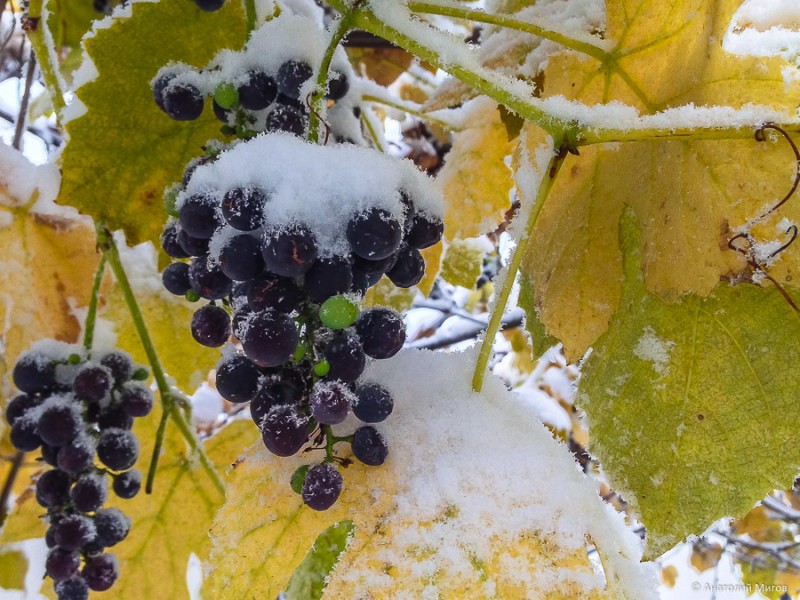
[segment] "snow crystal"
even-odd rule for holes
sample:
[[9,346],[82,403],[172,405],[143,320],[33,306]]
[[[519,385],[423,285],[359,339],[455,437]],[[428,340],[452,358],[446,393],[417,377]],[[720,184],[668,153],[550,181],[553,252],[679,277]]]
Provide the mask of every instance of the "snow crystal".
[[641,360],[647,361],[653,363],[653,369],[662,377],[668,375],[669,371],[669,365],[670,353],[676,344],[671,341],[659,338],[653,328],[648,326],[644,330],[636,345],[633,350],[635,356]]
[[408,161],[389,157],[370,149],[349,145],[327,147],[308,143],[292,135],[276,133],[261,135],[220,154],[217,161],[196,168],[185,191],[178,198],[176,205],[180,208],[190,195],[214,195],[218,200],[230,189],[241,186],[254,186],[268,191],[270,198],[265,207],[264,214],[270,227],[282,227],[294,223],[302,223],[314,232],[322,256],[348,253],[349,247],[346,237],[347,223],[353,215],[372,207],[384,208],[402,223],[404,212],[400,191],[408,192],[417,210],[442,218],[444,203],[441,195],[432,188],[429,178]]

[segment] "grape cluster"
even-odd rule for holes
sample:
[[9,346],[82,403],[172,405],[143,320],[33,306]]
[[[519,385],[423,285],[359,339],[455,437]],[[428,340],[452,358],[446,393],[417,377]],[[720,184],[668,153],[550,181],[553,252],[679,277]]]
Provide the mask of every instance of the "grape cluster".
[[52,467],[44,472],[36,482],[35,495],[39,504],[47,510],[48,530],[45,538],[49,549],[46,561],[46,572],[54,581],[59,600],[87,599],[90,590],[103,591],[111,587],[119,575],[116,557],[104,550],[123,540],[128,535],[130,520],[116,508],[102,508],[108,498],[109,486],[118,497],[128,500],[138,494],[141,484],[141,472],[133,468],[139,453],[139,443],[131,430],[135,418],[147,415],[154,408],[153,392],[141,382],[149,377],[147,370],[136,366],[127,352],[113,351],[89,356],[83,348],[52,341],[38,343],[20,356],[13,370],[13,381],[20,393],[8,403],[6,417],[11,427],[11,441],[18,450],[28,452],[40,449],[43,460]]
[[[207,97],[211,97],[213,113],[224,124],[223,132],[245,138],[261,132],[285,132],[304,137],[308,126],[310,109],[308,101],[321,57],[320,52],[307,51],[305,55],[275,56],[283,43],[282,38],[294,27],[314,28],[312,35],[322,34],[311,20],[293,15],[283,15],[256,32],[245,50],[239,53],[226,52],[220,60],[199,71],[182,64],[175,64],[162,68],[154,79],[152,85],[155,102],[162,111],[175,120],[190,121],[199,118],[203,112]],[[330,105],[325,118],[336,141],[358,144],[364,143],[359,121],[360,111],[355,94],[348,95],[355,76],[348,62],[341,55],[330,72],[324,96]],[[197,0],[198,4],[221,5],[220,0]]]
[[[191,324],[192,336],[202,345],[220,348],[233,336],[238,343],[236,349],[228,348],[217,370],[217,388],[222,396],[233,403],[250,403],[250,415],[260,428],[266,448],[280,456],[294,455],[310,441],[313,447],[326,449],[326,460],[306,471],[300,491],[306,504],[319,511],[328,508],[338,497],[342,483],[332,450],[334,443],[349,442],[356,458],[367,465],[381,465],[389,453],[382,435],[371,425],[385,420],[394,408],[391,395],[376,382],[361,380],[368,359],[387,359],[400,350],[406,338],[402,316],[388,308],[359,309],[358,299],[385,274],[398,287],[410,287],[421,281],[426,265],[420,250],[440,241],[443,223],[428,197],[412,199],[415,193],[424,194],[414,180],[423,176],[409,163],[400,164],[369,149],[341,146],[321,147],[284,134],[269,134],[241,144],[192,169],[174,207],[177,218],[167,223],[162,236],[163,250],[176,260],[161,273],[165,288],[174,294],[209,301],[195,311]],[[338,183],[314,180],[317,152],[333,171],[339,168],[337,155],[345,153],[340,169],[386,169],[384,190],[373,190],[369,182],[358,191],[354,183],[346,205],[316,196],[332,194]],[[350,413],[366,424],[350,436],[336,437],[330,427],[342,423]],[[295,161],[308,165],[308,172],[286,172],[280,160]],[[306,220],[296,211],[298,198],[311,197]],[[242,171],[242,162],[253,176]]]

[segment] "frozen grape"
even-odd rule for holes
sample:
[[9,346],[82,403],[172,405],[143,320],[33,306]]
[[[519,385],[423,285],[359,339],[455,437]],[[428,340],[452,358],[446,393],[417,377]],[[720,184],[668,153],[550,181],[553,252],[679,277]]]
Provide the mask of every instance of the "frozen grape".
[[139,443],[135,436],[129,431],[121,429],[106,429],[101,435],[97,447],[97,455],[101,462],[113,470],[118,471],[126,470],[132,467],[138,457],[139,449]]
[[102,506],[108,497],[108,485],[106,475],[92,474],[80,477],[71,490],[70,495],[74,507],[78,510],[85,513],[93,512]]
[[42,441],[38,434],[37,422],[33,419],[29,418],[23,418],[17,420],[11,428],[10,436],[10,440],[13,446],[18,450],[25,452],[33,451],[41,445]]
[[54,534],[57,545],[62,548],[68,550],[77,550],[92,541],[95,537],[97,533],[94,521],[90,518],[86,516],[78,514],[72,514],[62,517],[55,526],[55,530]]
[[189,279],[192,289],[202,298],[209,300],[220,300],[230,293],[232,286],[232,282],[221,270],[219,265],[211,264],[208,257],[198,257],[193,260],[189,268]]
[[[126,352],[116,350],[107,353],[100,359],[100,364],[107,368],[111,371],[115,385],[120,385],[128,380],[132,377],[134,369],[134,364],[130,355]],[[178,264],[185,264],[183,263],[175,263]]]
[[195,4],[202,10],[207,12],[211,12],[216,11],[220,9],[224,6],[226,0],[194,0]]
[[238,88],[240,105],[249,110],[261,110],[267,108],[275,99],[278,92],[277,85],[274,79],[264,72],[259,70],[252,70],[247,73],[247,81]]
[[16,421],[24,416],[29,410],[42,404],[44,398],[37,394],[21,394],[14,397],[8,404],[6,408],[6,418],[8,423],[13,426]]
[[362,258],[370,260],[380,260],[389,257],[399,249],[402,238],[402,231],[400,223],[387,211],[376,207],[355,216],[347,223],[347,238],[354,253]]
[[348,258],[334,256],[329,258],[321,258],[317,260],[305,276],[304,285],[309,296],[314,302],[321,303],[332,296],[349,292],[352,286],[353,278],[352,269]]
[[299,333],[293,320],[284,314],[273,310],[266,310],[255,314],[250,318],[241,339],[243,349],[248,358],[261,367],[272,367],[279,366],[290,360],[296,349],[299,339]]
[[336,379],[348,383],[356,381],[363,371],[366,364],[366,358],[358,336],[346,330],[336,333],[328,344],[324,351],[325,359],[330,363],[330,369],[327,375],[327,379]]
[[113,508],[107,509],[100,509],[95,513],[94,520],[98,544],[103,547],[110,547],[118,543],[126,538],[130,529],[130,519],[123,514],[120,510]]
[[77,552],[59,547],[54,547],[48,553],[45,565],[45,570],[48,576],[52,578],[55,582],[59,582],[69,578],[76,574],[80,566],[80,556]]
[[260,242],[256,237],[246,234],[231,237],[223,247],[220,254],[220,264],[222,272],[230,279],[236,281],[246,281],[258,275],[264,268]]
[[306,227],[299,224],[294,225],[281,229],[267,231],[264,237],[262,251],[266,269],[274,274],[285,277],[297,277],[310,269],[317,257],[318,251],[315,235]]
[[290,60],[285,62],[279,67],[276,78],[277,87],[280,93],[295,99],[299,98],[301,88],[306,81],[310,79],[313,74],[313,69],[309,64],[298,60]]
[[349,90],[349,80],[345,74],[337,71],[332,71],[331,76],[328,82],[328,90],[326,94],[326,99],[337,101],[344,97]]
[[406,242],[412,247],[418,249],[424,249],[437,243],[442,237],[444,226],[441,219],[429,216],[424,213],[418,212],[414,214],[409,231],[406,237]]
[[216,208],[212,200],[206,196],[200,195],[193,195],[186,199],[179,212],[179,222],[182,230],[192,237],[200,239],[210,239],[221,224]]
[[379,466],[384,463],[388,455],[388,446],[383,436],[373,426],[365,426],[358,429],[354,432],[352,443],[352,450],[355,457],[361,462],[370,466]]
[[257,392],[261,375],[254,363],[244,356],[236,355],[224,360],[217,366],[216,381],[217,390],[222,397],[233,403],[242,403],[250,401]]
[[184,251],[184,256],[199,257],[206,255],[208,253],[210,240],[198,238],[191,236],[185,231],[181,229],[177,234],[177,241],[178,243]]
[[86,581],[81,577],[77,575],[59,582],[55,585],[55,589],[58,600],[88,600],[89,594],[89,587]]
[[356,329],[363,345],[364,351],[368,356],[378,359],[386,359],[395,355],[402,347],[405,342],[406,336],[405,325],[401,316],[394,310],[382,307],[376,307],[363,312],[356,322]]
[[355,399],[352,393],[343,383],[336,381],[316,384],[310,396],[310,404],[312,416],[321,424],[330,425],[338,424],[345,420],[349,412],[351,403]]
[[94,440],[85,434],[80,434],[68,444],[58,449],[57,457],[57,466],[65,472],[75,474],[81,473],[91,467],[93,463],[95,450]]
[[269,273],[263,273],[249,282],[247,289],[247,300],[251,310],[260,311],[267,309],[274,309],[281,312],[288,313],[296,309],[302,300],[302,292],[292,279],[283,277]]
[[200,344],[209,347],[218,347],[223,345],[228,339],[231,333],[231,324],[229,315],[225,310],[219,307],[211,305],[206,305],[197,310],[192,317],[191,326],[191,332],[194,339]]
[[68,474],[58,469],[51,469],[43,473],[36,482],[35,495],[38,503],[45,508],[56,508],[64,505],[70,500],[70,488],[72,481]]
[[137,468],[121,473],[114,478],[112,487],[115,494],[122,499],[130,499],[136,496],[140,491],[142,479],[142,474]]
[[75,376],[72,386],[76,395],[82,399],[92,402],[99,402],[106,398],[111,390],[113,383],[113,376],[110,370],[106,367],[96,364],[86,363]]
[[25,352],[20,356],[15,364],[12,377],[15,385],[20,391],[28,393],[44,392],[49,391],[56,386],[55,377],[55,365],[51,359],[43,354],[36,352]]
[[302,497],[305,504],[314,510],[319,511],[327,510],[336,502],[340,495],[343,487],[343,478],[334,465],[328,463],[311,467],[305,477],[302,489]]
[[41,413],[37,427],[38,434],[42,441],[52,446],[64,446],[76,437],[82,427],[82,421],[80,415],[76,409],[70,402],[68,397],[64,397],[64,401],[46,407]]
[[267,117],[266,124],[267,130],[271,132],[283,132],[290,133],[297,136],[304,136],[307,124],[307,118],[305,113],[302,108],[291,105],[283,104],[276,104]]
[[119,570],[117,560],[115,556],[110,554],[101,554],[88,557],[81,574],[87,583],[90,589],[99,592],[110,589],[119,576]]
[[175,295],[182,296],[186,294],[191,289],[191,285],[189,281],[189,265],[182,262],[176,262],[167,266],[162,273],[162,282],[166,290]]
[[189,258],[192,254],[187,251],[179,241],[179,235],[181,230],[177,222],[171,222],[166,225],[162,233],[161,240],[161,244],[163,249],[168,256],[179,259]]
[[236,187],[225,193],[221,205],[222,216],[230,226],[240,231],[252,231],[262,226],[264,222],[263,210],[268,198],[259,188],[247,187]]
[[406,288],[412,287],[421,281],[425,271],[425,261],[418,249],[409,246],[401,249],[398,253],[397,260],[392,268],[387,272],[387,276],[397,287]]
[[118,400],[120,406],[126,413],[132,417],[143,417],[147,415],[151,412],[154,405],[154,396],[150,388],[143,384],[136,382],[128,382],[122,389],[119,395]]
[[170,117],[175,120],[182,121],[189,121],[198,119],[203,112],[204,102],[204,98],[200,91],[194,86],[185,82],[172,80],[168,83],[161,94],[162,102],[162,110]]
[[260,425],[263,441],[268,450],[278,456],[286,457],[296,454],[308,440],[309,430],[309,420],[300,414],[294,406],[288,405],[276,405],[264,417]]
[[392,397],[388,391],[377,383],[369,382],[358,386],[355,393],[356,399],[352,407],[354,415],[361,420],[367,423],[378,423],[383,421],[392,413],[394,402]]

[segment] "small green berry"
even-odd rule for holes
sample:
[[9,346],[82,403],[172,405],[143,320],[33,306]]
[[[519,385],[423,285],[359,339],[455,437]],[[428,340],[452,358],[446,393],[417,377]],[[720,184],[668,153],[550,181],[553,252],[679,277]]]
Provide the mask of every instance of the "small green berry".
[[319,313],[320,319],[324,325],[335,330],[343,329],[353,324],[358,317],[359,311],[358,305],[352,300],[346,296],[341,294],[329,298],[321,305]]
[[143,367],[139,367],[133,374],[131,378],[137,381],[143,381],[149,378],[149,370]]
[[214,93],[214,100],[220,107],[226,110],[235,106],[239,100],[239,96],[237,88],[230,83],[223,83],[218,85]]
[[194,290],[190,290],[186,292],[185,297],[187,301],[192,302],[197,302],[200,298],[199,294],[195,291]]
[[322,377],[328,374],[330,370],[330,363],[325,359],[321,360],[321,361],[314,365],[313,370],[316,376]]

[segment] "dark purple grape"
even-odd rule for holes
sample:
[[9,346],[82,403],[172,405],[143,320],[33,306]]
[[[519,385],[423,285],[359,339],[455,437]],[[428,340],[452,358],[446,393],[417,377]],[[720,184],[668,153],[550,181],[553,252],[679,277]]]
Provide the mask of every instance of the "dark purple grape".
[[378,466],[384,463],[388,455],[388,446],[383,436],[373,426],[365,426],[358,429],[354,432],[352,443],[352,450],[355,457],[364,464],[371,466]]
[[55,375],[55,365],[51,359],[42,353],[32,351],[22,353],[16,362],[13,372],[13,380],[16,387],[22,392],[31,393],[44,392],[49,391],[56,386]]
[[217,213],[217,209],[211,197],[203,195],[193,195],[186,199],[179,211],[179,222],[182,230],[192,237],[199,239],[210,239],[221,224],[221,219]]
[[267,310],[254,314],[248,321],[241,339],[243,349],[248,358],[258,365],[264,367],[272,367],[279,366],[287,362],[295,352],[299,339],[299,333],[296,325],[293,320],[284,314],[273,310]]
[[315,302],[320,304],[332,296],[349,292],[353,282],[353,274],[349,259],[341,256],[336,256],[329,258],[319,258],[305,275],[304,286],[309,297]]
[[153,84],[153,97],[157,105],[161,110],[167,112],[164,103],[164,91],[172,80],[176,77],[176,73],[166,73],[158,78]]
[[89,594],[89,588],[87,582],[80,576],[77,575],[59,582],[55,585],[55,589],[58,600],[88,600]]
[[60,448],[52,446],[45,444],[41,444],[41,452],[42,458],[44,462],[51,466],[58,467],[57,458],[58,453],[60,450]]
[[369,423],[378,423],[383,421],[392,413],[394,402],[392,397],[388,391],[377,383],[370,382],[359,385],[355,392],[356,400],[353,404],[352,409],[355,416],[362,421]]
[[87,558],[81,573],[91,590],[101,592],[110,589],[119,576],[118,562],[115,556],[111,554],[100,554]]
[[231,117],[235,116],[235,111],[232,109],[226,109],[219,105],[216,100],[212,100],[212,109],[215,116],[221,123],[227,124],[231,121]]
[[199,257],[192,260],[189,270],[189,280],[193,290],[202,298],[209,300],[220,300],[230,293],[232,286],[232,282],[221,270],[218,264],[211,264],[207,257]]
[[266,123],[266,129],[270,132],[285,132],[301,137],[305,135],[308,120],[306,115],[302,108],[286,104],[276,104],[267,116]]
[[106,429],[101,435],[97,447],[97,455],[101,462],[111,469],[117,471],[121,471],[126,470],[133,466],[138,457],[139,449],[139,443],[136,437],[129,431],[122,429]]
[[19,394],[12,399],[8,404],[6,408],[6,418],[8,423],[12,425],[21,418],[31,409],[41,405],[44,400],[43,397],[37,394]]
[[94,512],[104,504],[108,496],[108,484],[106,475],[96,474],[91,474],[80,477],[70,492],[70,496],[74,507],[79,511],[86,513]]
[[162,273],[162,282],[165,289],[171,293],[179,296],[183,296],[192,288],[189,279],[189,264],[181,262],[176,262],[167,266]]
[[255,364],[246,357],[239,355],[235,355],[223,360],[217,367],[216,376],[216,387],[220,395],[227,400],[234,403],[242,403],[250,401],[258,390],[261,374]]
[[252,70],[247,73],[247,81],[238,87],[239,101],[241,106],[249,110],[261,110],[267,108],[276,98],[278,89],[275,80],[263,71]]
[[84,365],[75,376],[72,386],[75,393],[79,398],[92,402],[100,402],[107,397],[111,390],[113,383],[113,375],[107,367],[89,362]]
[[227,312],[218,306],[206,305],[200,308],[194,313],[191,323],[191,332],[193,337],[199,344],[209,347],[218,347],[223,345],[227,341],[231,334],[231,321]]
[[391,255],[385,258],[377,260],[373,260],[365,259],[355,254],[352,255],[353,268],[354,272],[357,269],[369,275],[383,275],[393,266],[396,260],[395,255]]
[[130,529],[130,519],[123,514],[120,510],[113,508],[97,510],[94,517],[94,523],[96,528],[97,542],[101,547],[110,547],[118,543],[126,538]]
[[257,391],[250,404],[250,411],[252,420],[260,427],[263,420],[273,407],[280,405],[294,405],[302,398],[302,390],[289,380],[281,378],[271,379],[262,380]]
[[340,495],[343,487],[343,478],[336,467],[329,462],[309,468],[302,486],[302,497],[305,504],[314,510],[319,511],[327,510],[336,502]]
[[208,12],[212,12],[216,11],[220,9],[224,6],[226,0],[194,0],[195,4],[202,10]]
[[264,222],[264,206],[268,200],[268,196],[260,189],[252,187],[238,187],[230,190],[224,195],[221,205],[222,216],[230,226],[241,231],[252,231],[262,226]]
[[97,533],[94,521],[90,518],[86,516],[78,514],[70,514],[60,519],[56,525],[54,525],[55,530],[54,534],[57,545],[62,548],[68,550],[77,550],[92,541],[95,537]]
[[220,254],[220,264],[222,272],[233,281],[246,281],[260,274],[264,267],[264,262],[262,257],[260,240],[256,237],[245,233],[230,238],[223,247]]
[[92,465],[94,460],[95,446],[93,439],[84,434],[80,434],[68,444],[60,448],[57,455],[57,466],[64,471],[68,473],[77,474],[89,469]]
[[406,338],[405,324],[400,314],[390,308],[376,307],[365,311],[361,313],[355,324],[356,329],[363,345],[364,351],[368,356],[378,359],[386,359],[395,355],[402,347]]
[[297,60],[288,60],[279,67],[276,78],[277,87],[280,93],[295,99],[300,98],[300,90],[304,83],[312,77],[313,73],[313,69],[308,63]]
[[66,473],[58,469],[52,469],[45,472],[41,475],[36,483],[35,495],[38,503],[45,508],[57,508],[66,505],[70,499],[70,487],[72,483],[71,477]]
[[318,383],[314,388],[310,396],[311,415],[321,424],[330,425],[338,424],[345,420],[349,412],[351,403],[354,399],[353,393],[342,383],[337,381]]
[[64,446],[75,438],[82,428],[82,420],[79,413],[70,401],[69,397],[64,397],[64,401],[46,407],[41,413],[37,427],[37,433],[42,441],[52,446]]
[[423,278],[425,270],[425,262],[420,252],[416,248],[410,247],[404,247],[398,252],[396,264],[386,274],[396,287],[407,288],[414,286]]
[[309,430],[309,419],[301,415],[293,405],[279,405],[273,407],[265,416],[260,425],[263,441],[267,449],[275,455],[285,457],[297,453],[308,440]]
[[18,450],[25,452],[33,451],[40,447],[42,441],[38,434],[37,420],[28,417],[19,419],[11,426],[10,439],[13,446]]
[[113,485],[113,491],[119,498],[126,499],[130,499],[136,496],[139,492],[141,488],[142,478],[141,472],[137,469],[132,470],[121,473],[114,478]]
[[349,90],[349,82],[346,74],[336,71],[332,71],[331,76],[328,82],[328,90],[325,97],[330,100],[337,101],[344,97]]
[[330,370],[326,377],[331,380],[337,379],[346,383],[354,382],[363,373],[366,363],[366,358],[358,336],[344,330],[334,334],[324,351],[324,356],[330,365]]
[[101,430],[116,428],[130,430],[133,425],[134,419],[129,415],[120,407],[107,407],[102,409],[97,419],[98,425]]
[[[127,381],[132,377],[134,370],[134,364],[132,358],[127,352],[117,350],[106,353],[100,360],[100,364],[107,368],[111,371],[114,380],[114,384],[118,386]],[[183,263],[174,263],[177,264],[185,264]]]
[[353,264],[352,273],[353,283],[352,281],[351,290],[355,293],[363,295],[367,292],[367,290],[378,283],[383,276],[382,274],[369,274],[362,271]]
[[183,246],[180,242],[180,235],[181,231],[177,222],[169,222],[164,228],[161,238],[161,245],[166,254],[172,258],[181,259],[190,257],[191,255]]
[[391,256],[399,249],[402,238],[402,230],[400,224],[388,211],[377,208],[373,208],[351,218],[347,226],[347,238],[351,246],[353,253],[365,259],[372,260],[378,260],[385,259]]
[[154,395],[150,388],[143,384],[138,382],[128,382],[122,389],[119,395],[118,400],[120,406],[126,413],[132,417],[143,417],[147,415],[152,411],[154,404]]
[[432,246],[441,240],[444,228],[443,221],[439,218],[427,216],[425,213],[417,212],[413,216],[410,228],[406,238],[406,243],[412,247],[418,249],[423,249]]
[[274,309],[280,312],[289,313],[298,308],[303,297],[302,292],[292,279],[283,277],[269,273],[264,273],[249,282],[247,289],[247,301],[250,308],[255,311],[261,311],[267,309]]
[[171,81],[164,89],[161,95],[163,102],[162,108],[165,113],[174,120],[183,121],[189,121],[198,119],[203,111],[204,103],[204,99],[199,89],[189,83],[180,81]]
[[272,229],[266,232],[262,244],[262,251],[266,269],[274,274],[286,277],[297,277],[310,269],[317,257],[318,250],[315,236],[308,228],[301,224],[294,223],[286,227],[278,229]]
[[60,547],[54,547],[48,553],[45,565],[46,569],[46,574],[54,580],[54,582],[59,582],[69,578],[76,574],[80,566],[80,556],[77,552],[64,549]]
[[210,239],[202,239],[193,237],[183,230],[179,230],[177,234],[177,241],[184,251],[184,256],[199,257],[208,254]]

